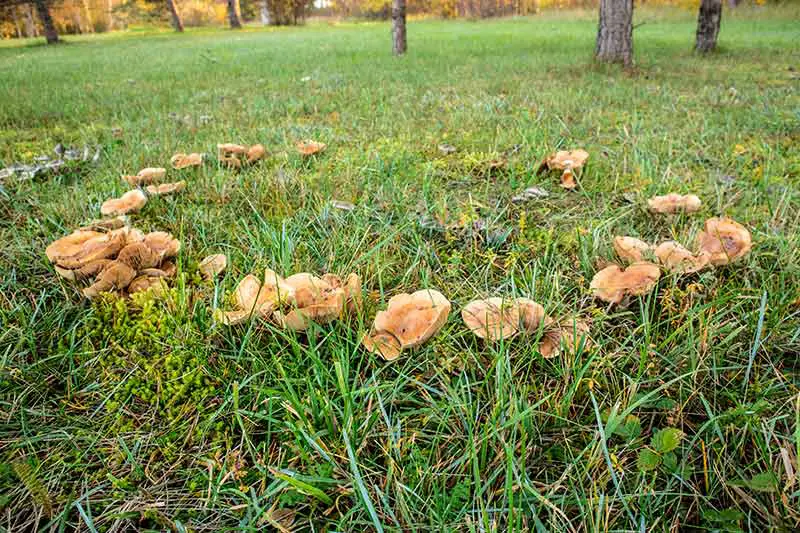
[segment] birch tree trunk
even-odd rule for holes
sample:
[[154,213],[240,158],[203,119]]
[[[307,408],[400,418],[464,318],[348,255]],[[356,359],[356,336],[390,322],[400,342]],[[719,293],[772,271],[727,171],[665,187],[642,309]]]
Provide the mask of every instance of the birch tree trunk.
[[166,0],[167,6],[170,13],[173,27],[177,32],[184,32],[184,27],[181,19],[174,0]]
[[393,53],[396,55],[402,55],[407,51],[406,28],[406,0],[393,0],[392,7],[392,25]]
[[231,29],[238,29],[242,27],[242,26],[237,9],[237,4],[236,0],[227,0],[227,8],[229,21]]
[[46,0],[35,0],[35,8],[36,6],[38,16],[43,27],[47,43],[52,44],[57,43],[59,40],[58,35],[52,20]]
[[698,17],[695,50],[701,53],[705,53],[713,51],[716,47],[717,40],[720,27],[722,11],[722,0],[701,0]]
[[600,0],[599,22],[595,54],[596,59],[604,62],[621,63],[629,67],[632,63],[632,28],[633,0]]
[[269,25],[270,21],[268,5],[266,0],[261,0],[260,5],[260,18],[263,25]]

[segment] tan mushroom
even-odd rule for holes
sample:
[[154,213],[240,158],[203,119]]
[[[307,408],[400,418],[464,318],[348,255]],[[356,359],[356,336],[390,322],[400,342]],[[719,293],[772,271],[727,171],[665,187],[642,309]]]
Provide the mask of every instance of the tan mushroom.
[[170,278],[174,278],[177,273],[177,268],[176,264],[172,261],[163,261],[160,266],[159,269],[165,273],[166,277]]
[[520,324],[523,331],[527,333],[534,333],[538,332],[543,322],[549,320],[545,313],[543,306],[536,302],[530,299],[520,297],[515,300],[518,310],[520,318]]
[[362,340],[362,343],[367,350],[372,353],[378,353],[385,361],[392,361],[398,358],[402,351],[402,347],[400,341],[392,333],[385,331],[377,332],[371,334],[367,333]]
[[646,261],[648,256],[653,253],[653,247],[649,244],[635,237],[623,236],[618,236],[613,238],[613,246],[615,251],[622,261],[629,264],[633,263]]
[[493,341],[511,338],[519,332],[520,318],[519,308],[514,300],[493,297],[488,299],[476,300],[469,303],[462,309],[461,314],[464,323],[477,337]]
[[129,175],[123,176],[123,179],[132,186],[147,185],[162,180],[166,174],[166,168],[155,168],[149,167],[141,170],[135,175]]
[[83,250],[85,244],[93,239],[102,238],[105,234],[101,232],[89,230],[77,230],[70,234],[55,241],[48,245],[45,251],[47,258],[51,263],[55,263],[61,258],[75,256]]
[[67,280],[72,281],[83,281],[94,278],[96,276],[113,260],[110,259],[97,259],[75,269],[68,269],[56,265],[54,268],[58,275]]
[[211,280],[224,271],[227,265],[227,257],[223,254],[212,254],[214,255],[209,255],[202,259],[199,264],[198,269],[204,279]]
[[307,157],[317,154],[321,152],[328,146],[324,143],[311,140],[304,140],[296,143],[296,148],[300,154]]
[[563,171],[561,178],[561,187],[568,189],[573,189],[577,187],[577,183],[574,178],[574,171],[582,168],[585,163],[588,159],[589,153],[582,149],[567,151],[558,151],[548,156],[545,160],[542,166],[550,170],[558,169]]
[[182,181],[157,185],[150,185],[146,187],[147,194],[151,196],[160,196],[182,192],[186,187],[186,181],[182,179]]
[[240,156],[246,157],[248,147],[242,145],[227,143],[217,145],[218,153],[218,160],[222,163],[230,167],[237,168],[241,167],[242,163]]
[[[345,294],[343,288],[335,287],[325,280],[308,273],[299,273],[285,278],[284,283],[293,289],[294,308],[287,312],[275,311],[275,318],[281,326],[297,331],[302,331],[308,328],[311,322],[323,324],[334,320],[341,314],[345,301]],[[331,280],[336,281],[329,276]]]
[[362,342],[367,349],[372,352],[376,351],[385,358],[393,358],[393,351],[384,352],[381,347],[385,349],[386,345],[381,339],[386,340],[388,334],[396,338],[399,343],[401,350],[421,345],[439,331],[446,321],[451,308],[450,302],[438,291],[431,289],[423,289],[411,294],[398,294],[390,299],[386,310],[377,313],[371,331]]
[[352,313],[359,312],[363,307],[362,284],[360,276],[354,273],[350,273],[345,280],[343,287],[345,295],[347,309]]
[[265,269],[263,280],[264,290],[268,291],[269,297],[276,305],[294,304],[295,300],[295,288],[286,283],[284,279],[271,269]]
[[687,213],[693,213],[699,211],[702,206],[702,202],[698,196],[692,194],[684,195],[672,193],[662,196],[655,196],[649,199],[647,203],[651,212],[664,214]]
[[657,265],[647,262],[635,263],[624,270],[616,265],[611,265],[596,273],[591,282],[590,288],[594,296],[609,303],[619,303],[628,295],[634,296],[647,294],[654,288],[660,278],[660,269]]
[[219,310],[215,313],[215,317],[218,321],[227,325],[233,325],[238,324],[248,319],[253,314],[263,317],[270,317],[276,304],[270,298],[270,292],[266,290],[259,279],[255,276],[251,274],[241,280],[237,286],[234,293],[234,302],[237,308],[236,310],[225,312]]
[[83,290],[83,294],[88,298],[94,298],[105,292],[118,291],[126,288],[133,280],[136,276],[136,271],[128,265],[119,261],[112,261],[101,271],[92,285]]
[[692,253],[682,245],[675,241],[666,241],[657,246],[654,253],[660,262],[667,271],[680,274],[697,272],[708,266],[710,258],[710,254],[706,252],[702,252],[696,255]]
[[126,245],[119,253],[116,260],[128,265],[136,271],[155,267],[159,265],[162,259],[157,252],[152,249],[144,242],[137,242]]
[[[72,234],[73,239],[69,241],[59,240],[50,245],[46,251],[47,256],[60,267],[68,269],[76,269],[96,260],[110,258],[116,255],[123,248],[125,236],[124,228],[106,233],[92,232],[76,232]],[[92,237],[82,241],[87,233],[94,233]],[[80,245],[77,249],[75,245],[80,241]],[[81,234],[76,237],[76,233]]]
[[127,227],[122,229],[125,235],[125,245],[144,241],[145,235],[142,231],[136,228]]
[[167,232],[159,231],[146,234],[143,241],[156,255],[159,263],[165,259],[175,257],[178,253],[180,249],[180,242]]
[[249,147],[246,153],[246,158],[248,163],[252,164],[264,158],[266,154],[266,148],[261,144],[257,144]]
[[591,347],[592,342],[589,336],[589,327],[587,323],[579,320],[573,320],[566,324],[562,325],[558,324],[548,318],[543,336],[539,346],[539,352],[543,358],[553,358],[560,354],[562,349],[566,349],[568,354],[574,354],[580,349],[586,350]]
[[160,294],[164,293],[166,289],[165,280],[164,276],[153,276],[139,273],[141,274],[132,280],[127,289],[128,294],[133,294],[153,289],[154,294]]
[[225,312],[218,308],[214,313],[214,320],[227,326],[231,326],[240,324],[248,320],[251,315],[251,311],[239,310],[234,310]]
[[108,219],[96,220],[79,229],[82,230],[104,232],[122,228],[128,225],[129,221],[127,216],[121,215]]
[[124,215],[130,213],[139,211],[147,202],[147,197],[144,192],[138,189],[134,189],[125,193],[119,198],[110,199],[104,202],[101,206],[101,214],[105,216],[118,215]]
[[203,161],[203,154],[199,153],[192,153],[188,154],[182,153],[175,153],[171,159],[171,164],[172,168],[177,170],[201,165]]
[[700,252],[708,254],[710,263],[715,266],[722,266],[738,260],[746,256],[752,248],[751,233],[742,225],[729,218],[710,218],[705,223],[705,229],[697,236],[697,244]]

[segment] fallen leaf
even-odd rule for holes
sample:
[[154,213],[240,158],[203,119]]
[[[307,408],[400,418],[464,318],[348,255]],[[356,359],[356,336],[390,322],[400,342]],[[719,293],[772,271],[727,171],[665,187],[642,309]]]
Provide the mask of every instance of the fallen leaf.
[[523,202],[535,199],[546,198],[551,194],[547,190],[537,187],[529,187],[519,194],[512,197],[512,202],[517,203]]
[[335,208],[340,210],[351,211],[355,209],[355,205],[349,202],[334,200],[331,201],[331,206]]

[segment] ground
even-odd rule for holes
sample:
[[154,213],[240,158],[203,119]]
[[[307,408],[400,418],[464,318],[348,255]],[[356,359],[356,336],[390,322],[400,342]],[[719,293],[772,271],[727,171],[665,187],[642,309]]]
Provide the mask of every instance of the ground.
[[[592,64],[595,12],[562,12],[511,20],[410,22],[408,56],[393,58],[387,23],[317,23],[298,28],[188,31],[184,36],[156,30],[67,39],[56,48],[20,41],[0,43],[0,162],[28,161],[57,144],[102,146],[97,165],[73,165],[60,174],[0,182],[0,416],[0,508],[6,529],[222,531],[272,527],[307,531],[486,530],[791,530],[800,527],[798,357],[800,350],[800,88],[797,9],[740,8],[724,14],[719,51],[705,58],[693,55],[694,12],[641,10],[636,17],[634,70]],[[143,230],[169,230],[181,239],[180,276],[168,296],[89,302],[70,284],[59,280],[43,254],[46,243],[99,216],[99,203],[129,188],[119,177],[147,166],[165,166],[177,150],[211,153],[203,169],[170,173],[189,180],[184,195],[150,201],[132,221]],[[708,216],[731,216],[752,231],[752,254],[736,264],[688,276],[664,276],[653,293],[610,308],[590,296],[589,279],[614,255],[610,239],[618,234],[691,242]],[[269,267],[281,272],[360,273],[367,300],[364,312],[297,337],[261,322],[227,329],[212,320],[213,308],[226,307],[238,279]],[[589,320],[592,346],[544,360],[529,338],[488,346],[465,330],[458,312],[471,298],[522,294],[541,302],[552,316]],[[360,348],[360,336],[390,295],[423,287],[437,288],[454,302],[450,320],[433,340],[389,364]],[[557,176],[535,173],[545,154],[562,147],[584,147],[591,155],[575,193],[560,189]],[[270,159],[239,173],[219,166],[214,157],[217,142],[265,143]],[[645,199],[666,192],[697,193],[705,204],[696,215],[654,216],[645,210]],[[213,284],[199,280],[196,262],[210,252],[229,257],[227,273]],[[323,155],[302,159],[293,144],[307,137],[329,144]],[[544,188],[550,196],[516,204],[509,199],[529,185]],[[331,200],[353,202],[352,212],[331,208]],[[452,155],[439,152],[442,142],[458,148]]]

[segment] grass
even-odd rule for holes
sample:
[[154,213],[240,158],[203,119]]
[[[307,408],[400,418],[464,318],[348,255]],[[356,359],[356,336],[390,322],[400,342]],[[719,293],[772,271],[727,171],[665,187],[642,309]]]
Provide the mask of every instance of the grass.
[[[595,13],[568,12],[509,20],[411,23],[407,57],[392,58],[388,25],[371,23],[277,29],[215,30],[71,38],[56,48],[25,41],[0,44],[0,162],[28,161],[57,143],[102,145],[99,165],[30,181],[5,180],[0,186],[0,462],[0,502],[5,530],[84,530],[252,531],[270,527],[308,531],[536,531],[796,530],[800,525],[798,355],[800,351],[800,126],[798,15],[795,9],[741,9],[725,13],[719,51],[707,58],[693,55],[694,13],[641,10],[637,15],[635,71],[592,65]],[[237,174],[210,162],[188,176],[188,193],[151,201],[133,220],[142,230],[170,230],[182,240],[181,280],[166,299],[89,303],[56,276],[42,253],[47,243],[98,216],[100,202],[127,189],[119,175],[167,163],[174,151],[213,151],[217,142],[265,143],[271,159]],[[592,299],[587,284],[604,260],[612,260],[611,238],[618,234],[689,242],[708,216],[730,215],[752,231],[754,251],[737,265],[686,277],[665,276],[653,294],[611,309]],[[264,324],[221,329],[209,318],[243,275],[269,266],[281,272],[359,272],[369,296],[363,315],[297,337]],[[457,312],[473,297],[512,294],[534,297],[552,316],[589,318],[595,348],[546,360],[524,339],[487,347],[465,331]],[[359,336],[391,295],[425,286],[438,288],[454,302],[451,319],[432,341],[389,365],[360,349]],[[591,152],[577,193],[561,191],[554,176],[536,176],[538,161],[554,148],[575,146]],[[696,216],[654,217],[643,208],[646,197],[671,191],[697,193],[705,204]],[[201,256],[226,253],[231,267],[215,284],[200,284],[194,271]],[[303,161],[292,146],[305,137],[329,143],[324,155]],[[550,197],[516,206],[509,198],[531,184],[550,190]],[[332,198],[357,204],[350,213],[330,209]],[[166,385],[185,381],[185,397],[167,395]],[[492,173],[488,163],[505,154],[506,169]],[[443,141],[460,149],[450,156],[438,153]]]

